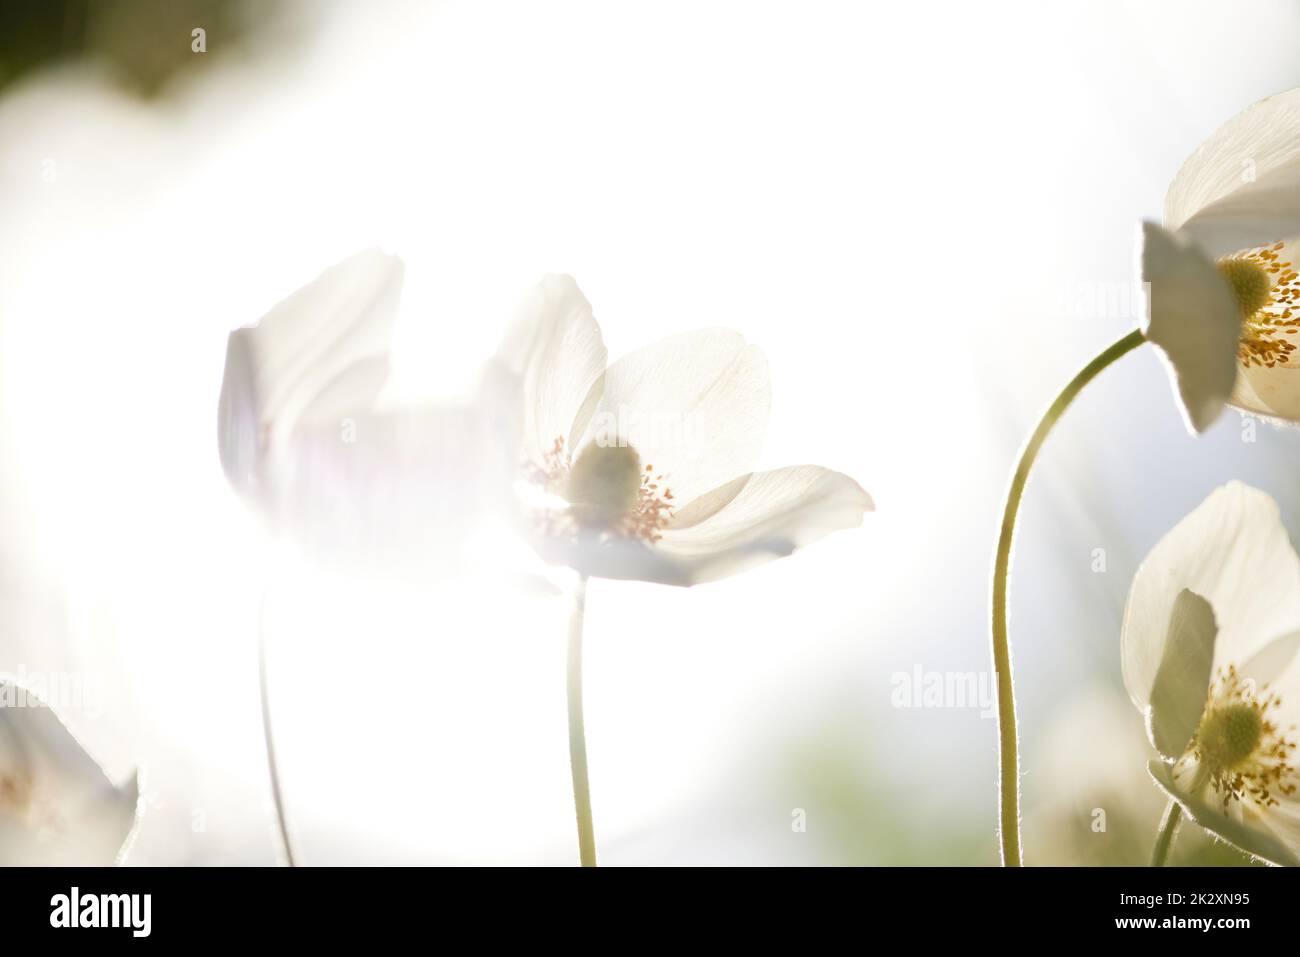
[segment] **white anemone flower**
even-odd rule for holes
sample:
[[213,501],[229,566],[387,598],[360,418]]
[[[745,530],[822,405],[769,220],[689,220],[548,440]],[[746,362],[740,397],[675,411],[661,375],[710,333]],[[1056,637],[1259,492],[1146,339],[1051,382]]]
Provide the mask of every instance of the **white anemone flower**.
[[1163,227],[1144,223],[1140,269],[1143,282],[1151,284],[1145,334],[1167,357],[1189,428],[1198,433],[1209,427],[1227,403],[1251,413],[1289,421],[1300,421],[1300,358],[1293,354],[1300,339],[1300,274],[1292,264],[1300,261],[1300,88],[1264,99],[1232,118],[1195,151],[1178,172],[1166,196]]
[[404,272],[402,260],[370,249],[337,264],[275,307],[256,324],[234,330],[228,338],[225,370],[219,404],[218,438],[222,464],[231,483],[255,505],[273,512],[283,497],[283,473],[293,466],[289,454],[295,432],[316,424],[337,427],[341,418],[372,406],[389,374],[388,356]]
[[806,465],[754,472],[765,434],[770,401],[767,367],[762,353],[737,333],[715,329],[675,336],[643,348],[611,364],[591,306],[571,277],[549,275],[532,292],[490,369],[502,409],[514,407],[518,414],[506,417],[518,447],[517,514],[526,536],[545,560],[577,571],[569,633],[567,683],[571,764],[580,861],[584,867],[597,864],[595,832],[587,768],[581,670],[586,588],[589,577],[635,580],[685,586],[719,579],[785,555],[836,530],[859,525],[873,501],[852,478],[819,466]]
[[274,533],[306,546],[314,555],[387,568],[452,569],[459,547],[491,493],[504,494],[508,481],[486,482],[487,463],[501,454],[484,406],[473,403],[394,408],[380,402],[390,374],[390,352],[404,274],[403,261],[372,248],[340,262],[276,306],[255,324],[235,330],[229,335],[218,417],[218,443],[222,465],[232,486],[258,511]]
[[135,776],[121,786],[114,786],[50,708],[23,687],[0,680],[0,866],[108,866],[120,861],[136,818],[139,790]]
[[1017,738],[1007,620],[1007,601],[1013,535],[1028,476],[1047,436],[1076,396],[1108,366],[1149,340],[1166,360],[1187,428],[1195,435],[1209,428],[1230,402],[1245,412],[1300,422],[1300,379],[1293,356],[1300,333],[1300,273],[1292,266],[1300,252],[1300,89],[1262,100],[1225,124],[1184,163],[1167,194],[1163,227],[1148,222],[1142,225],[1139,272],[1146,289],[1141,327],[1123,336],[1080,370],[1048,408],[1022,450],[1009,486],[995,558],[992,594],[992,668],[998,676],[1000,827],[1003,863],[1020,864]]
[[529,537],[546,560],[569,565],[584,576],[641,580],[684,586],[719,579],[789,553],[833,531],[859,525],[873,500],[851,477],[811,464],[754,472],[765,433],[770,402],[767,366],[762,353],[735,332],[713,329],[673,336],[610,363],[592,308],[571,277],[550,275],[535,288],[500,353],[501,364],[514,372],[521,407],[519,493]]
[[1121,639],[1124,682],[1135,705],[1145,714],[1150,741],[1162,758],[1149,764],[1154,780],[1197,824],[1262,860],[1283,865],[1300,864],[1300,780],[1294,759],[1300,717],[1300,561],[1281,522],[1277,506],[1267,494],[1235,481],[1218,489],[1159,541],[1137,572],[1127,601]]
[[[274,535],[304,546],[314,557],[388,571],[414,571],[418,580],[457,569],[463,545],[485,507],[508,494],[509,482],[491,400],[498,392],[485,386],[485,400],[456,406],[390,407],[381,400],[390,377],[390,353],[404,273],[400,258],[371,249],[342,261],[284,300],[254,324],[230,332],[218,411],[218,443],[221,463],[232,486],[261,515]],[[272,740],[267,671],[266,630],[259,634],[263,722],[273,797],[286,861],[295,863]]]

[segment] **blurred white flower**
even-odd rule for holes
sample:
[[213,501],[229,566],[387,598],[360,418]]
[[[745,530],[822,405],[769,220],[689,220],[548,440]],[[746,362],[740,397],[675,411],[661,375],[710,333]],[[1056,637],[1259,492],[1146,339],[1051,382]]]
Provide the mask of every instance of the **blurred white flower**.
[[1300,254],[1300,90],[1291,90],[1256,103],[1226,123],[1193,153],[1177,174],[1165,200],[1164,227],[1144,223],[1140,267],[1142,280],[1150,285],[1149,311],[1144,332],[1167,358],[1188,426],[1196,433],[1208,428],[1227,402],[1249,412],[1300,422],[1300,378],[1292,355],[1300,338],[1300,317],[1295,312],[1300,290],[1300,275],[1292,265]]
[[1270,496],[1235,481],[1215,491],[1157,544],[1136,573],[1125,611],[1121,640],[1124,679],[1132,701],[1145,714],[1149,737],[1162,759],[1149,764],[1154,780],[1203,827],[1253,855],[1278,864],[1300,864],[1300,779],[1292,762],[1300,719],[1300,670],[1295,653],[1300,646],[1300,562]]
[[1145,772],[1150,751],[1142,737],[1141,718],[1135,714],[1125,695],[1100,684],[1082,684],[1063,692],[1039,734],[1034,749],[1033,799],[1028,799],[1023,821],[1026,855],[1032,864],[1042,866],[1071,866],[1145,865],[1149,849],[1143,845],[1149,836],[1150,822],[1157,819],[1165,803]]
[[762,446],[769,408],[769,384],[765,357],[737,333],[715,329],[675,336],[635,352],[607,366],[605,346],[588,302],[570,276],[549,276],[536,287],[498,355],[520,405],[519,458],[523,468],[517,486],[527,533],[542,557],[594,577],[636,579],[685,586],[724,577],[791,552],[835,530],[858,525],[873,501],[852,478],[818,466],[803,465],[762,472],[752,471]]
[[389,374],[388,355],[405,268],[400,259],[369,249],[338,264],[276,306],[256,324],[233,331],[229,337],[220,402],[218,438],[222,464],[235,487],[259,505],[272,510],[277,503],[279,472],[292,466],[287,453],[296,430],[317,425],[338,426],[342,418],[372,407]]
[[316,554],[374,565],[452,566],[460,545],[490,496],[507,487],[502,465],[490,474],[503,476],[499,482],[488,481],[488,470],[503,454],[484,404],[426,405],[413,408],[388,408],[379,401],[390,374],[390,349],[404,273],[401,259],[370,249],[337,264],[271,310],[257,323],[230,333],[219,407],[218,438],[221,460],[232,486],[261,513],[274,531],[305,545]]
[[136,818],[138,791],[135,775],[121,787],[115,787],[48,706],[17,684],[0,680],[0,864],[8,866],[107,866],[119,860]]

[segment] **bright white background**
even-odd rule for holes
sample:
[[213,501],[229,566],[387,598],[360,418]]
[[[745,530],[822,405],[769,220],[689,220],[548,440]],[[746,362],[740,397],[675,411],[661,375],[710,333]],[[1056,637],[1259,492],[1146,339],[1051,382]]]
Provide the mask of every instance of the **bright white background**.
[[[1290,3],[330,3],[304,8],[301,46],[263,45],[146,106],[120,95],[87,65],[36,75],[0,102],[0,667],[91,672],[105,681],[104,701],[67,719],[115,777],[142,767],[150,799],[134,863],[271,861],[253,643],[266,569],[273,566],[274,694],[287,798],[305,862],[571,862],[575,857],[564,723],[564,601],[519,595],[485,579],[421,587],[345,579],[268,553],[216,462],[215,413],[226,336],[346,254],[377,243],[408,262],[396,383],[406,397],[451,397],[467,389],[525,289],[547,271],[571,272],[594,305],[612,357],[672,332],[710,325],[734,327],[767,350],[774,383],[766,467],[813,461],[855,475],[878,504],[863,526],[742,577],[688,591],[596,581],[589,592],[586,683],[592,787],[605,863],[991,862],[995,726],[976,711],[892,709],[892,673],[987,670],[987,586],[1000,496],[1019,440],[1066,377],[1133,322],[1078,314],[1062,305],[1082,289],[1130,282],[1136,222],[1159,215],[1166,186],[1184,157],[1221,122],[1257,98],[1300,84],[1300,12]],[[1105,375],[1060,427],[1030,488],[1015,565],[1012,631],[1023,725],[1026,813],[1080,806],[1100,776],[1130,782],[1145,801],[1141,728],[1119,697],[1117,626],[1131,571],[1157,537],[1222,481],[1238,476],[1270,490],[1295,518],[1297,436],[1265,428],[1248,444],[1234,413],[1198,442],[1186,437],[1156,357],[1144,351]],[[791,833],[792,809],[807,810],[808,833]],[[1093,549],[1107,549],[1107,572],[1092,572]]]

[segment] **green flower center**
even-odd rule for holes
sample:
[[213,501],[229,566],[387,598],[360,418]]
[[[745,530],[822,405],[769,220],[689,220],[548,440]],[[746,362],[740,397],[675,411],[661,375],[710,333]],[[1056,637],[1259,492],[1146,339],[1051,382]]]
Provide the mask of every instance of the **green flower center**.
[[631,445],[601,446],[592,441],[582,450],[570,469],[563,496],[572,504],[575,517],[584,525],[597,526],[611,526],[630,513],[637,504],[641,491],[642,469],[639,454]]
[[1261,742],[1264,728],[1262,714],[1253,704],[1233,703],[1208,712],[1203,718],[1197,734],[1197,741],[1207,762],[1212,768],[1226,770],[1234,768],[1253,755]]
[[1232,289],[1243,317],[1250,317],[1268,304],[1271,295],[1272,281],[1269,274],[1263,266],[1251,259],[1234,257],[1218,261],[1217,267]]

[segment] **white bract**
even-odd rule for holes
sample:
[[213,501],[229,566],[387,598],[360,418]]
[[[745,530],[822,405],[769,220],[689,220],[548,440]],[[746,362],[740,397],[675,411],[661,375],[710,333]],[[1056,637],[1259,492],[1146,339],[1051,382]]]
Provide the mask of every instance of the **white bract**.
[[769,406],[769,382],[764,355],[735,332],[713,329],[679,335],[643,348],[609,365],[601,333],[588,302],[570,276],[549,276],[534,290],[499,355],[500,365],[511,372],[520,414],[518,494],[526,533],[543,557],[591,576],[690,585],[726,576],[791,552],[835,530],[858,525],[873,503],[865,491],[850,477],[812,464],[754,472],[766,428]]
[[1150,740],[1162,758],[1149,766],[1154,779],[1198,824],[1257,857],[1278,864],[1300,864],[1300,799],[1294,757],[1300,721],[1300,562],[1270,496],[1235,481],[1215,491],[1157,544],[1136,573],[1125,612],[1121,639],[1124,682],[1135,705],[1145,714]]
[[121,787],[115,787],[48,706],[20,686],[0,680],[0,866],[108,866],[119,860],[136,818],[138,791],[135,775]]
[[1150,292],[1144,332],[1167,358],[1186,420],[1193,432],[1206,430],[1228,403],[1246,411],[1289,421],[1300,421],[1300,363],[1293,354],[1300,339],[1300,275],[1293,266],[1300,254],[1300,90],[1293,90],[1259,101],[1225,124],[1192,154],[1177,174],[1165,200],[1164,225],[1143,224],[1140,273]]

